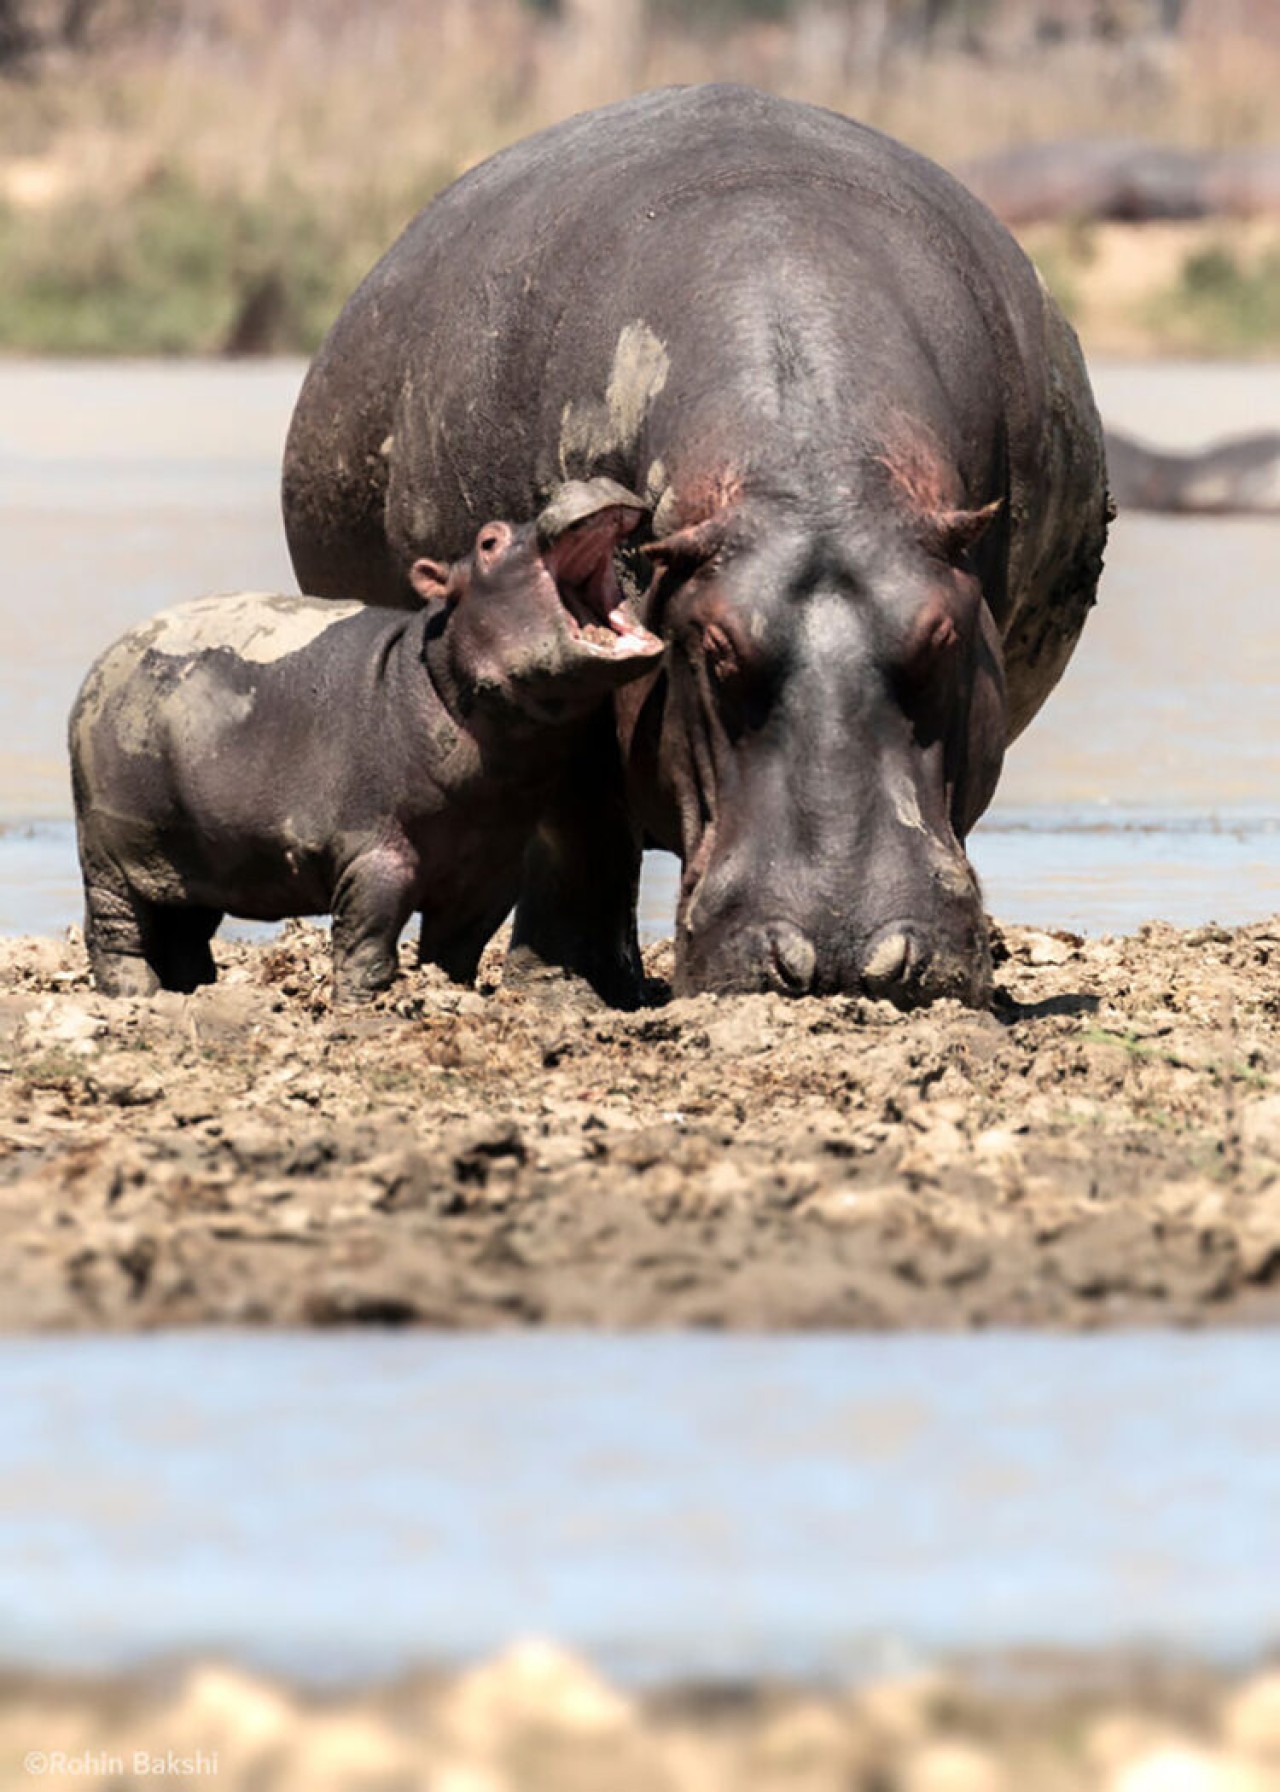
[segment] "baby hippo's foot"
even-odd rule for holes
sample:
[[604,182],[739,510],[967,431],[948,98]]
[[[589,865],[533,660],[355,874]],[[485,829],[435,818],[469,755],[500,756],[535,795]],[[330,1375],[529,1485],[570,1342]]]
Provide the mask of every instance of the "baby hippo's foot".
[[91,952],[91,969],[96,989],[109,997],[148,997],[156,993],[161,987],[160,977],[143,956],[122,953]]
[[332,1006],[335,1011],[344,1010],[348,1011],[368,1007],[381,992],[390,986],[394,979],[389,977],[375,981],[349,975],[340,977],[335,972],[332,996]]
[[332,911],[333,1007],[344,1008],[366,1005],[393,983],[399,972],[397,941],[414,907],[416,860],[396,842],[386,842],[360,856],[347,869],[339,883]]
[[85,860],[85,943],[94,984],[101,993],[113,997],[148,997],[161,987],[160,969],[155,952],[155,909],[137,894],[114,865],[101,866],[92,860]]
[[333,943],[333,1006],[335,1010],[366,1007],[397,979],[399,968],[395,941],[366,938],[349,945],[339,928],[335,927]]

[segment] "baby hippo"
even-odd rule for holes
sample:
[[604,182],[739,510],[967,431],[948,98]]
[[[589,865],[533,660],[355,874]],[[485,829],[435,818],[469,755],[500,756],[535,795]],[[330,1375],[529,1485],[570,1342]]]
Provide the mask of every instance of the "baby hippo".
[[99,989],[119,996],[192,989],[216,976],[209,943],[224,913],[261,920],[331,912],[335,1002],[365,1001],[394,978],[399,933],[415,909],[423,913],[421,955],[460,980],[473,979],[482,949],[515,900],[523,850],[575,742],[575,724],[615,688],[657,667],[663,646],[631,616],[614,577],[613,549],[646,513],[641,501],[606,478],[564,485],[534,524],[483,526],[468,556],[450,566],[419,559],[410,578],[425,607],[410,612],[302,597],[247,594],[203,599],[164,611],[111,646],[92,667],[70,714],[70,746],[90,964]]

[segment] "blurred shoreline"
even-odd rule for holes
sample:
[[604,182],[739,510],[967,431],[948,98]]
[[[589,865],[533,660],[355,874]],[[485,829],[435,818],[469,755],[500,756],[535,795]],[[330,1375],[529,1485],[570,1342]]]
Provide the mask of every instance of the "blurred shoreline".
[[[1221,151],[1266,144],[1280,80],[1280,25],[1269,6],[1083,6],[1068,0],[994,0],[926,6],[877,0],[724,0],[701,8],[665,0],[445,0],[425,10],[405,0],[252,6],[233,0],[97,0],[76,46],[54,41],[0,71],[0,354],[133,355],[310,353],[345,297],[408,220],[442,187],[496,149],[572,113],[673,81],[738,80],[835,108],[899,137],[951,167],[1010,145],[1102,136]],[[1023,239],[1093,352],[1257,355],[1280,351],[1280,217],[1129,223],[1073,219],[1023,228]],[[17,0],[17,11],[43,16],[39,0]]]
[[567,1792],[606,1785],[625,1792],[964,1792],[1010,1792],[1030,1785],[1047,1792],[1149,1792],[1183,1787],[1205,1792],[1268,1792],[1280,1767],[1280,1671],[1232,1677],[1169,1659],[1042,1657],[983,1666],[959,1664],[901,1674],[848,1689],[763,1682],[731,1685],[675,1684],[637,1695],[617,1689],[583,1660],[547,1642],[530,1640],[458,1674],[419,1672],[367,1689],[317,1695],[223,1662],[164,1664],[132,1675],[94,1679],[9,1672],[0,1678],[0,1783],[130,1788],[162,1774],[272,1792],[431,1786],[434,1792]]

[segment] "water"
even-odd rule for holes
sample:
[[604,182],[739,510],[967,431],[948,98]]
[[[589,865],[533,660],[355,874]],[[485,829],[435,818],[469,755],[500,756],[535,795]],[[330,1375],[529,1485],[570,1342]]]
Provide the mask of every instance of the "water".
[[1233,1663],[1280,1640],[1273,1565],[1280,1553],[1280,1438],[1272,1349],[1258,1335],[872,1338],[226,1336],[8,1341],[0,1355],[0,1657],[102,1667],[166,1652],[211,1648],[302,1675],[352,1678],[485,1653],[527,1632],[551,1633],[627,1679],[689,1674],[858,1675],[955,1649],[1152,1644]]
[[207,590],[294,588],[278,513],[277,491],[283,435],[302,371],[296,363],[258,365],[72,364],[19,363],[0,366],[0,535],[4,543],[4,577],[0,603],[7,649],[0,664],[0,823],[65,821],[71,815],[65,747],[65,718],[79,681],[97,653],[124,629],[165,605]]
[[[1010,755],[997,803],[971,842],[995,914],[1089,930],[1127,929],[1154,915],[1184,923],[1257,919],[1280,906],[1280,611],[1280,519],[1196,520],[1131,517],[1116,524],[1099,605],[1060,689]],[[80,913],[63,736],[66,711],[89,661],[120,630],[166,604],[205,590],[293,587],[277,511],[280,446],[303,368],[287,361],[257,365],[0,365],[0,526],[5,572],[0,601],[6,647],[0,669],[0,930],[57,933]],[[1101,365],[1094,372],[1101,408],[1115,425],[1176,446],[1280,421],[1280,367]],[[669,930],[674,904],[673,861],[658,856],[648,869],[642,920],[648,935]]]

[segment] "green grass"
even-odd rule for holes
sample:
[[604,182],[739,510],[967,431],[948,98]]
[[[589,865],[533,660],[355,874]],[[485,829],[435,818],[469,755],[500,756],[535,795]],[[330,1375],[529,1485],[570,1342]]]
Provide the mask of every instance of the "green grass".
[[[163,355],[312,350],[362,274],[442,185],[492,151],[571,112],[673,81],[740,79],[859,116],[950,164],[1014,140],[1111,133],[1226,146],[1266,137],[1280,75],[1280,51],[1228,33],[1211,57],[1182,44],[1158,80],[1133,82],[1113,45],[1069,41],[977,58],[962,48],[960,25],[982,29],[993,12],[987,0],[953,0],[930,53],[920,53],[921,6],[889,8],[878,50],[869,55],[863,8],[826,7],[815,31],[808,0],[636,0],[634,7],[558,6],[551,0],[378,0],[370,6],[207,0],[189,10],[185,0],[106,0],[87,51],[35,60],[22,79],[0,80],[0,352]],[[1190,257],[1176,290],[1159,298],[1146,346],[1240,353],[1280,342],[1280,253],[1235,261],[1227,250]],[[1048,283],[1083,328],[1089,328],[1094,243],[1087,228],[1072,227],[1038,251]]]
[[1131,1032],[1121,1032],[1093,1024],[1082,1028],[1079,1036],[1085,1042],[1121,1046],[1132,1059],[1154,1061],[1207,1076],[1218,1082],[1240,1082],[1256,1089],[1271,1088],[1271,1078],[1252,1064],[1231,1059],[1195,1061],[1162,1045],[1151,1043]]
[[180,170],[164,170],[110,205],[88,195],[34,214],[0,207],[0,346],[19,352],[71,355],[153,355],[210,354],[237,347],[273,352],[310,352],[318,345],[345,298],[394,235],[413,206],[366,205],[326,218],[312,199],[283,180],[259,197],[210,190]]
[[1191,352],[1225,355],[1248,354],[1280,347],[1280,249],[1248,262],[1224,244],[1213,244],[1188,255],[1176,284],[1152,300],[1147,319],[1153,328],[1176,347]]
[[10,1071],[14,1078],[15,1086],[31,1091],[79,1091],[87,1080],[88,1068],[85,1059],[62,1047],[51,1047],[11,1066]]

